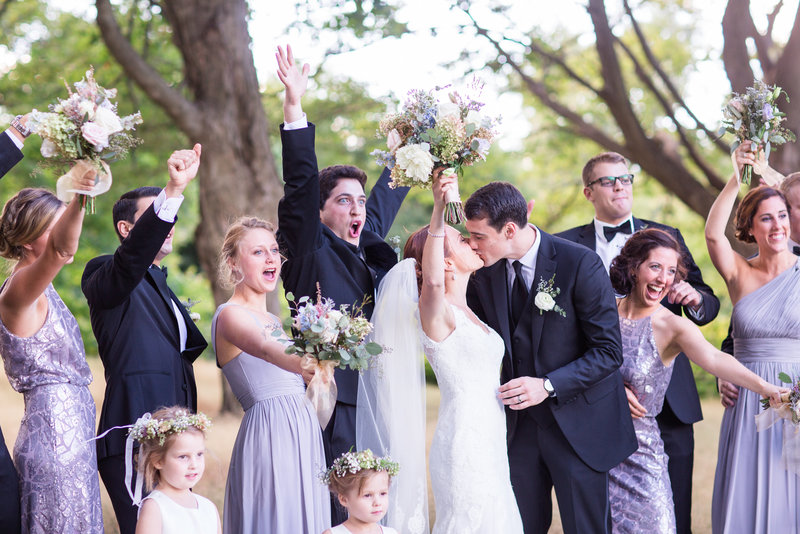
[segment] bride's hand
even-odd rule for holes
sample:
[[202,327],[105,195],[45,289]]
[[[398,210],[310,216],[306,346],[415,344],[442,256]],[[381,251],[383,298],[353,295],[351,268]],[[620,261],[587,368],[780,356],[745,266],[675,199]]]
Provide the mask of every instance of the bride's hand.
[[432,189],[434,200],[434,206],[438,208],[443,208],[446,203],[446,193],[456,187],[457,176],[453,173],[452,174],[445,172],[448,169],[444,167],[439,167],[433,170],[433,182]]
[[757,145],[751,141],[744,141],[736,148],[733,154],[733,159],[738,169],[740,176],[745,165],[756,165],[756,153]]

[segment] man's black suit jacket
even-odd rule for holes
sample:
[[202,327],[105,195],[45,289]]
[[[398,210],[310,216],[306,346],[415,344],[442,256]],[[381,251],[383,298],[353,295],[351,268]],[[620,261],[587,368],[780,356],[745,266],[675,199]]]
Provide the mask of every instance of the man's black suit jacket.
[[[683,353],[676,358],[673,370],[672,379],[666,393],[665,402],[667,406],[683,424],[692,424],[702,420],[702,412],[693,374],[689,360]],[[713,291],[703,280],[701,272],[686,245],[681,233],[678,229],[652,221],[639,219],[633,216],[634,232],[647,227],[666,231],[676,238],[687,260],[688,266],[687,282],[703,296],[702,304],[703,320],[695,320],[691,314],[685,313],[689,319],[701,326],[713,320],[719,312],[720,303]],[[590,223],[556,234],[556,235],[585,246],[596,251],[596,236],[594,224]],[[679,305],[669,303],[666,297],[661,303],[677,315],[681,315],[683,310]]]
[[[598,256],[571,242],[539,231],[541,237],[531,291],[519,323],[514,331],[509,312],[506,260],[501,260],[476,272],[468,287],[468,304],[477,315],[503,337],[506,349],[502,369],[502,383],[519,376],[549,377],[558,396],[522,411],[507,410],[508,440],[512,440],[518,417],[532,416],[542,430],[557,425],[581,460],[594,470],[604,472],[617,465],[635,451],[638,447],[619,369],[623,359],[617,309],[609,278]],[[553,310],[542,313],[533,305],[539,282],[552,278],[554,287],[561,290],[554,300],[565,312],[565,318]]]
[[[172,291],[162,293],[148,270],[173,225],[158,218],[151,205],[141,216],[128,236],[113,254],[92,259],[84,270],[81,286],[89,305],[92,328],[98,343],[99,354],[104,365],[106,384],[105,395],[98,427],[98,434],[112,427],[135,423],[137,418],[162,406],[182,405],[195,410],[197,405],[195,380],[191,364],[208,345]],[[98,459],[123,453],[126,433],[118,430],[98,440]],[[181,355],[178,326],[171,302],[176,302],[187,326],[186,349]]]
[[[305,295],[315,300],[318,284],[323,297],[331,298],[337,304],[360,304],[367,295],[371,299],[364,309],[365,316],[370,318],[373,310],[375,290],[383,276],[397,263],[397,254],[384,240],[409,188],[389,188],[389,171],[385,170],[371,191],[366,206],[367,216],[358,247],[341,239],[319,220],[319,177],[314,144],[315,128],[311,123],[307,128],[286,131],[281,127],[285,194],[278,206],[278,239],[282,250],[287,258],[281,273],[285,290],[294,294],[295,300]],[[358,373],[350,370],[336,369],[335,374],[338,390],[338,402],[356,405]]]
[[0,179],[23,158],[23,154],[7,133],[0,132]]

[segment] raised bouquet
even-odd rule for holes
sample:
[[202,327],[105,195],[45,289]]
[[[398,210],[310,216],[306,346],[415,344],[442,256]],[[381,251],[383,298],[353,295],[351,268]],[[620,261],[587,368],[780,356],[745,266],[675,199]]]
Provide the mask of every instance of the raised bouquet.
[[[462,175],[463,167],[473,165],[476,161],[485,160],[497,132],[498,119],[482,114],[483,103],[454,91],[447,94],[447,98],[440,102],[435,93],[442,89],[438,88],[431,91],[411,90],[401,112],[388,114],[380,123],[378,133],[387,139],[388,151],[376,150],[372,153],[378,163],[391,169],[392,186],[410,186],[431,187],[433,170],[437,167],[447,167],[450,173]],[[448,196],[445,217],[448,223],[457,224],[463,220],[463,211],[457,188]]]
[[781,405],[776,408],[770,407],[769,399],[761,399],[762,408],[766,410],[756,416],[757,431],[761,431],[771,427],[782,420],[792,423],[786,425],[783,430],[782,463],[786,469],[800,476],[800,378],[794,379],[782,371],[777,377],[781,382],[788,385],[790,391],[781,395]]
[[[135,125],[143,123],[140,112],[120,118],[113,100],[117,94],[116,89],[107,89],[99,85],[94,78],[94,70],[90,68],[82,80],[74,84],[75,92],[67,85],[68,99],[59,99],[49,106],[49,112],[32,111],[29,122],[32,132],[43,138],[41,153],[53,166],[66,167],[75,162],[73,169],[58,180],[57,195],[63,201],[68,201],[71,194],[77,192],[92,198],[107,191],[111,185],[111,174],[108,163],[124,158],[132,147],[142,142],[128,132],[135,130]],[[97,170],[97,183],[90,192],[74,189],[74,180],[85,172],[90,165]]]
[[[785,121],[785,114],[778,109],[776,101],[783,92],[789,102],[789,96],[778,86],[769,86],[760,80],[755,80],[753,86],[748,88],[744,94],[734,94],[723,109],[723,117],[720,135],[726,132],[733,133],[737,137],[732,146],[734,150],[743,142],[748,141],[754,142],[760,151],[763,147],[765,154],[767,160],[772,147],[795,140],[795,134],[781,124]],[[752,177],[753,167],[748,164],[743,169],[742,182],[749,185]]]
[[[308,385],[307,395],[315,407],[322,429],[326,427],[332,414],[337,395],[337,389],[333,373],[336,367],[343,369],[348,368],[359,371],[367,369],[371,358],[384,350],[380,345],[366,339],[373,326],[362,314],[363,303],[348,310],[349,306],[345,304],[337,307],[331,298],[324,298],[318,293],[316,303],[306,296],[300,298],[295,305],[294,316],[286,319],[283,325],[286,330],[291,328],[294,334],[285,352],[303,357],[302,367],[315,369],[314,377]],[[287,301],[294,302],[294,296],[290,293],[286,293]],[[284,333],[277,329],[272,335],[280,338]]]

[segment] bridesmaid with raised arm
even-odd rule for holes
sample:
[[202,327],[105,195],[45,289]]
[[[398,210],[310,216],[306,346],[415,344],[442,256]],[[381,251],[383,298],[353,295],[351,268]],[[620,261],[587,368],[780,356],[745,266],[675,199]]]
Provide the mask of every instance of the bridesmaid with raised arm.
[[[92,380],[77,322],[52,286],[52,281],[64,265],[71,262],[77,249],[85,212],[77,196],[66,206],[48,190],[27,188],[20,191],[5,204],[0,222],[0,256],[16,262],[10,275],[0,288],[0,348],[7,376],[13,388],[25,396],[25,411],[14,449],[14,461],[20,477],[22,533],[103,533],[103,526],[94,437],[95,405],[88,388]],[[81,177],[79,187],[89,191],[94,185],[95,171],[90,169]]]
[[[749,369],[771,383],[778,384],[780,371],[795,377],[800,376],[800,307],[796,304],[800,298],[800,260],[786,247],[790,232],[789,212],[784,194],[772,187],[762,186],[750,190],[739,205],[735,217],[736,238],[741,241],[758,245],[758,255],[748,259],[734,251],[724,233],[739,190],[739,180],[744,164],[756,164],[750,141],[744,142],[735,152],[736,171],[720,194],[709,212],[705,233],[708,249],[713,263],[725,281],[733,304],[732,323],[734,342],[734,356]],[[785,469],[781,461],[783,433],[790,430],[782,422],[758,433],[753,417],[761,411],[758,394],[743,390],[732,407],[726,408],[722,421],[712,504],[712,530],[713,534],[800,532],[800,477]]]

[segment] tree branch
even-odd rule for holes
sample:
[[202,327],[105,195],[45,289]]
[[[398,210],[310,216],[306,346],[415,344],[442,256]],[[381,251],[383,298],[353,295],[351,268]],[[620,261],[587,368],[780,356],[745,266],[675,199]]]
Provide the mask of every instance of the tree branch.
[[742,94],[748,86],[752,85],[754,78],[754,74],[750,65],[750,57],[746,43],[747,37],[754,37],[755,29],[749,10],[749,0],[729,0],[722,20],[723,36],[724,40],[722,54],[723,63],[733,91]]
[[556,64],[562,69],[567,76],[596,95],[602,98],[601,91],[590,84],[587,80],[576,73],[564,60],[553,53],[546,50],[533,39],[528,46],[533,52],[542,56]]
[[125,71],[145,92],[150,98],[166,111],[179,127],[191,138],[199,138],[203,130],[203,125],[200,113],[194,104],[185,98],[176,90],[169,86],[166,82],[133,48],[130,43],[123,35],[115,18],[113,8],[108,0],[96,0],[97,20],[104,41],[109,50]]

